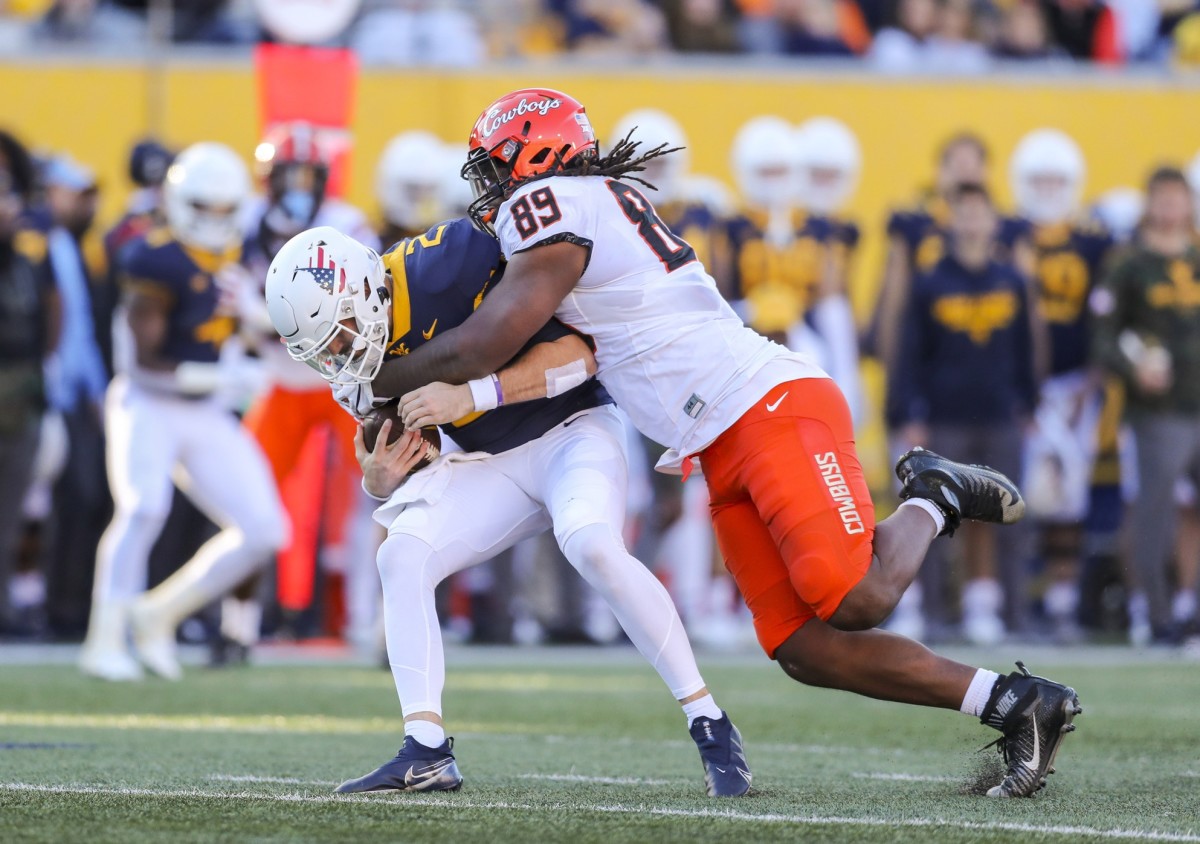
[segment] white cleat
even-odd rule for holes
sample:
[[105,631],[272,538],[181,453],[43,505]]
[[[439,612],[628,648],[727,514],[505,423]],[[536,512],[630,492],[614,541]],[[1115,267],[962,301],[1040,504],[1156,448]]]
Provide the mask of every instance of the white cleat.
[[144,675],[141,665],[124,649],[91,646],[85,643],[80,656],[79,667],[84,674],[112,682],[134,682],[142,680]]
[[963,623],[963,632],[965,637],[971,644],[979,646],[993,646],[1002,642],[1007,634],[1003,621],[996,615],[989,613],[979,613],[965,616]]
[[143,606],[135,604],[130,613],[130,624],[132,631],[134,647],[141,662],[155,674],[165,679],[175,681],[182,678],[183,672],[176,655],[175,626],[162,622]]

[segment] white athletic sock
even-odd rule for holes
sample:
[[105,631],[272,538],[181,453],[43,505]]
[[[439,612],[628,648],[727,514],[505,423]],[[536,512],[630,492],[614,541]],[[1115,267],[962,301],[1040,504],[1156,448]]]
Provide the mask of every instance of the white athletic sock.
[[430,748],[439,748],[446,740],[444,726],[421,718],[405,721],[405,735],[413,737],[419,743]]
[[1197,598],[1194,590],[1182,590],[1175,593],[1172,603],[1172,619],[1178,623],[1185,623],[1193,619],[1197,613]]
[[708,717],[715,720],[722,718],[722,711],[716,704],[711,692],[698,699],[682,705],[683,712],[687,720],[689,728],[698,717]]
[[998,673],[980,668],[976,673],[969,686],[960,708],[961,713],[975,717],[979,717],[991,695],[993,689],[1001,677]]
[[945,515],[935,504],[925,499],[915,498],[911,498],[901,503],[900,507],[909,506],[914,506],[925,511],[933,520],[936,528],[936,532],[939,536],[945,527]]

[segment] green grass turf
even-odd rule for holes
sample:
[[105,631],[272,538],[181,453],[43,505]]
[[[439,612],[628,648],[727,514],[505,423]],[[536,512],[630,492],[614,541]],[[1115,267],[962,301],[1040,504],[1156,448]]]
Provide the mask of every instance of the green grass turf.
[[1030,656],[1031,667],[1077,686],[1085,708],[1046,791],[1034,800],[996,801],[964,794],[964,786],[995,751],[977,752],[996,735],[960,714],[909,708],[799,687],[760,657],[700,659],[711,686],[744,732],[757,793],[742,800],[716,801],[704,797],[699,760],[668,693],[632,652],[452,651],[445,711],[467,785],[459,794],[332,797],[331,786],[383,763],[399,745],[400,724],[390,676],[381,670],[333,665],[264,667],[217,672],[191,668],[183,682],[110,685],[84,679],[70,666],[0,665],[0,743],[69,743],[77,746],[0,748],[0,842],[303,841],[571,842],[752,841],[947,842],[1133,840],[1200,841],[1200,670],[1195,663],[1138,660],[1132,652],[1115,650]]

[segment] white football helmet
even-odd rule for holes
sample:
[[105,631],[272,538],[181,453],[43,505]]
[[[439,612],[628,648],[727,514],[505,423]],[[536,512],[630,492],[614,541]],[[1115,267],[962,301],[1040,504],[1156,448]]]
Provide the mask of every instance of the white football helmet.
[[231,148],[216,142],[201,142],[188,147],[179,154],[167,171],[163,186],[163,205],[168,227],[176,238],[186,245],[211,252],[222,253],[240,244],[242,239],[241,214],[251,190],[249,173],[245,163]]
[[1096,199],[1092,208],[1092,217],[1104,225],[1118,242],[1126,242],[1132,239],[1143,216],[1145,208],[1145,196],[1139,189],[1131,187],[1120,187],[1109,190]]
[[1078,208],[1085,178],[1085,162],[1079,147],[1067,134],[1054,129],[1039,129],[1025,135],[1018,144],[1010,161],[1010,183],[1017,205],[1018,213],[1036,224],[1051,224],[1067,220]]
[[861,167],[861,151],[856,136],[843,122],[830,117],[815,117],[798,126],[795,135],[795,148],[798,170],[797,197],[802,208],[815,214],[828,215],[835,213],[850,197],[857,185]]
[[386,147],[377,168],[375,188],[377,198],[388,221],[401,228],[411,230],[422,230],[447,217],[444,200],[442,165],[445,159],[445,147],[440,139],[428,132],[418,130],[402,133],[394,137]]
[[797,161],[795,153],[795,140],[792,127],[780,117],[761,116],[752,119],[742,126],[735,138],[732,150],[732,165],[739,189],[745,201],[752,206],[770,209],[785,209],[793,204],[797,179]]
[[640,143],[640,152],[644,153],[664,143],[671,147],[684,147],[679,151],[650,161],[641,176],[656,187],[656,192],[646,189],[652,201],[669,202],[678,199],[683,191],[683,182],[690,163],[687,148],[687,138],[681,126],[672,116],[658,109],[647,108],[633,111],[621,118],[613,129],[609,148],[632,132],[631,140]]
[[462,165],[467,156],[466,148],[448,144],[443,149],[440,180],[441,199],[445,212],[445,217],[466,217],[468,209],[475,197],[471,184],[461,176]]
[[284,342],[291,357],[310,366],[330,382],[341,384],[370,383],[381,368],[390,334],[390,309],[384,281],[385,269],[380,254],[332,228],[325,225],[297,234],[280,249],[268,269],[265,285],[267,308],[272,324]]

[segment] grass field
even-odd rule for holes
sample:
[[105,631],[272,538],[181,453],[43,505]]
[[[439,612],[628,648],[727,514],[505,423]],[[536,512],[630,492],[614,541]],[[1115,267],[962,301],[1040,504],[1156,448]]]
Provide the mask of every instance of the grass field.
[[[744,733],[756,780],[753,797],[717,802],[704,797],[699,759],[669,696],[632,650],[452,650],[446,712],[466,784],[460,794],[333,796],[331,787],[376,766],[394,753],[400,741],[398,708],[387,672],[346,664],[278,664],[220,673],[194,668],[180,684],[108,685],[82,678],[59,652],[56,665],[31,665],[0,648],[0,842],[291,841],[585,842],[750,841],[954,842],[1119,840],[1200,842],[1200,665],[1121,649],[1060,652],[1022,650],[1031,668],[1077,686],[1085,709],[1046,790],[1035,800],[995,801],[967,794],[967,786],[995,754],[977,750],[996,735],[962,715],[900,707],[797,686],[758,656],[701,658],[708,681]],[[1000,670],[997,654],[958,654]]]

